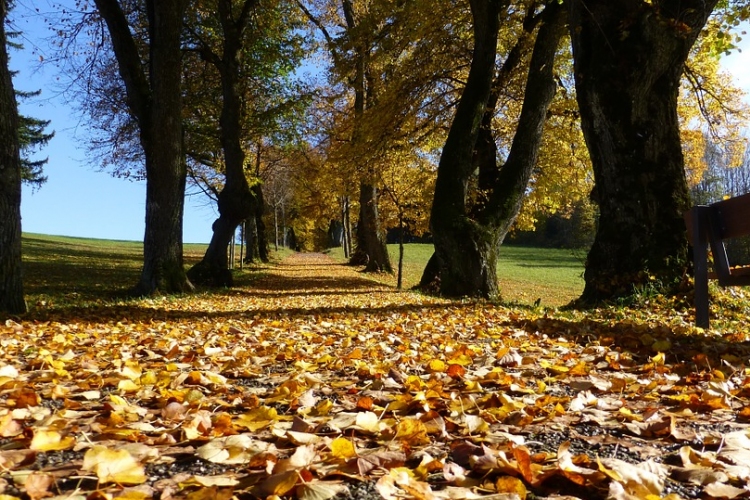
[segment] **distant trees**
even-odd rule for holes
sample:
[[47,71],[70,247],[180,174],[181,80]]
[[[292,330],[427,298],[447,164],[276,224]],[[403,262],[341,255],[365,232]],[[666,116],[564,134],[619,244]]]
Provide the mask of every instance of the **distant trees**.
[[[48,158],[38,159],[32,159],[33,154],[48,143],[54,136],[54,132],[47,132],[46,129],[51,121],[24,115],[19,113],[19,145],[21,157],[22,182],[39,189],[47,180],[42,168],[48,163]],[[13,31],[6,33],[8,47],[19,50],[23,49],[23,45],[15,41],[22,33]],[[42,90],[30,91],[23,91],[15,89],[16,101],[30,99],[40,95]],[[11,71],[12,78],[17,78],[18,71]]]
[[21,200],[21,160],[19,150],[19,122],[17,108],[11,75],[8,65],[8,56],[6,46],[5,20],[7,15],[8,3],[4,0],[0,0],[0,312],[15,314],[25,313],[27,308],[24,298],[21,265],[21,216],[20,212]]
[[[21,163],[22,181],[37,188],[41,187],[47,180],[47,176],[44,175],[43,168],[48,162],[48,158],[36,159],[32,159],[32,154],[41,147],[46,146],[54,136],[54,132],[47,132],[46,129],[52,121],[23,115],[19,115],[19,144],[21,155]],[[41,91],[27,92],[16,91],[16,97],[22,99],[34,97],[39,95]]]

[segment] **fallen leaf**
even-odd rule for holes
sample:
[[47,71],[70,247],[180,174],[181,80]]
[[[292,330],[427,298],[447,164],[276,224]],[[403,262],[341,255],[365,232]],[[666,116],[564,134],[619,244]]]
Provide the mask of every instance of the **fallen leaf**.
[[148,479],[145,473],[143,466],[134,459],[126,449],[114,450],[101,446],[94,446],[87,451],[84,456],[83,466],[83,470],[94,472],[101,483],[112,483],[128,485],[145,483]]

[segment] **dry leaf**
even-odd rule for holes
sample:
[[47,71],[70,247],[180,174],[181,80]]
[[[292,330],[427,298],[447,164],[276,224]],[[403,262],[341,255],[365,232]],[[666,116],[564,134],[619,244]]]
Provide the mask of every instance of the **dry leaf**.
[[85,453],[82,469],[94,472],[102,483],[112,483],[128,485],[139,484],[146,482],[147,478],[143,467],[128,451],[123,449],[117,450],[112,450],[102,446],[94,446]]

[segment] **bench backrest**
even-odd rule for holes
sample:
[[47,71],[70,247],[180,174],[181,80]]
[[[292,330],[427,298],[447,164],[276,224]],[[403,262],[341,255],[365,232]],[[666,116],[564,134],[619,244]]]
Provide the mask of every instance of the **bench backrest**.
[[684,214],[691,244],[696,245],[709,243],[714,259],[714,270],[721,286],[750,285],[750,276],[745,269],[739,271],[733,270],[729,262],[723,240],[750,235],[750,193],[717,202],[707,206],[696,206]]
[[709,205],[714,213],[709,215],[712,217],[711,226],[715,232],[714,236],[722,240],[750,235],[750,193],[720,201]]

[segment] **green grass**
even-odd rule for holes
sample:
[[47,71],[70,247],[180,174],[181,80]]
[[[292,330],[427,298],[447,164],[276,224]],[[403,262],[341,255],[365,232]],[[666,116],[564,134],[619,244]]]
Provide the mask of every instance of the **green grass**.
[[[583,289],[583,253],[569,250],[525,247],[502,245],[498,262],[498,276],[501,295],[504,301],[529,305],[540,299],[540,305],[556,307],[567,304],[579,296]],[[403,288],[410,288],[418,283],[425,265],[434,250],[431,244],[406,244],[404,250]],[[398,264],[398,245],[387,245],[394,271]],[[336,248],[329,251],[334,258],[344,260],[342,248]],[[383,281],[395,285],[396,277],[380,276]]]
[[[142,246],[141,242],[105,240],[54,236],[26,233],[23,237],[23,264],[25,293],[30,306],[39,303],[49,307],[61,307],[113,300],[123,300],[139,278],[142,264]],[[539,298],[542,306],[561,306],[576,298],[582,290],[582,258],[567,250],[547,249],[507,246],[501,249],[498,271],[502,296],[505,301],[531,305]],[[432,253],[432,245],[408,243],[405,247],[404,270],[404,288],[410,288],[417,284],[426,263]],[[207,245],[187,244],[184,248],[186,268],[202,259]],[[240,286],[263,272],[262,267],[248,266],[242,271],[235,269],[236,284]],[[398,245],[388,245],[394,269],[398,262]],[[381,275],[376,278],[395,287],[397,276]],[[343,261],[343,251],[339,248],[330,252],[333,257]],[[289,250],[282,249],[272,257],[277,260],[288,254]]]
[[[139,279],[142,266],[142,242],[107,240],[43,235],[24,232],[22,239],[24,290],[29,305],[39,304],[49,307],[61,307],[113,300],[122,300]],[[203,257],[207,244],[186,244],[183,249],[186,268],[191,267]],[[235,270],[236,282],[240,285],[258,271],[258,266],[245,266],[245,271]],[[284,255],[280,253],[274,258],[280,258]]]

